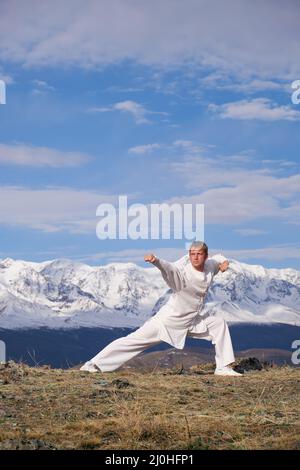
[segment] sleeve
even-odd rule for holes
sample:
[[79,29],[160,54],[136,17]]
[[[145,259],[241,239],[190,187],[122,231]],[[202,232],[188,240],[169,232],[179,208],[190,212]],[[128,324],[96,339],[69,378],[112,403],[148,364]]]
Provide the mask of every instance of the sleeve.
[[162,259],[157,259],[153,263],[161,272],[163,278],[167,284],[172,290],[176,291],[180,291],[184,286],[184,279],[179,268],[173,263],[168,262]]
[[187,263],[189,258],[189,255],[185,255],[173,263],[174,266],[180,269],[184,267]]
[[219,271],[219,264],[226,260],[226,258],[221,254],[217,254],[207,259],[206,263],[208,264],[210,272],[211,271],[215,276]]

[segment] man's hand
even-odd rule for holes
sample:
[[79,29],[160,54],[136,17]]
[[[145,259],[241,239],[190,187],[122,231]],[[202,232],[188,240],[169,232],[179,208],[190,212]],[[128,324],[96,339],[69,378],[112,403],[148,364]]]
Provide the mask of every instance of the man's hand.
[[225,272],[228,268],[229,267],[229,263],[228,260],[223,261],[225,262],[220,263],[219,268],[219,269],[221,272]]
[[144,261],[152,263],[157,259],[155,255],[152,254],[148,254],[144,256]]

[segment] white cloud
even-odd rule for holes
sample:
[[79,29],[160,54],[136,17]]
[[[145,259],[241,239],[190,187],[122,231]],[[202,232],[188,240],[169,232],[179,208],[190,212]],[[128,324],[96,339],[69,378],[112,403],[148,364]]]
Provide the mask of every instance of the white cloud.
[[244,228],[246,229],[236,229],[235,232],[236,232],[243,236],[254,236],[268,234],[269,232],[264,230],[258,229],[250,229]]
[[110,86],[105,89],[104,88],[104,92],[113,93],[134,93],[144,91],[144,88],[140,87],[124,87],[115,85],[111,85],[113,86]]
[[[267,260],[271,262],[280,261],[291,259],[291,260],[300,259],[300,246],[295,245],[291,244],[287,244],[283,245],[277,245],[259,248],[252,249],[238,250],[223,250],[224,255],[230,258],[241,260],[247,260],[256,259]],[[220,250],[216,250],[216,252],[220,252]]]
[[87,234],[96,233],[96,225],[98,221],[96,217],[96,210],[99,204],[104,203],[118,204],[118,195],[108,195],[86,190],[80,190],[64,187],[52,187],[41,189],[33,189],[24,187],[2,186],[0,189],[0,224],[16,227],[39,230],[45,232],[54,232],[65,231],[75,234]]
[[[266,168],[260,164],[258,160],[254,159],[249,169],[249,161],[240,159],[238,167],[236,161],[229,156],[217,155],[192,155],[184,151],[181,160],[165,163],[160,172],[168,172],[169,181],[175,178],[177,186],[181,188],[181,195],[171,198],[163,202],[172,203],[200,203],[205,205],[205,222],[211,224],[235,224],[248,222],[262,218],[296,224],[300,224],[300,206],[299,202],[300,184],[300,174],[296,173],[289,176],[278,175],[279,166],[273,159],[273,166]],[[186,192],[191,195],[185,197]]]
[[255,78],[251,79],[244,77],[244,79],[237,80],[237,77],[223,73],[219,71],[209,73],[204,77],[199,80],[201,87],[206,86],[204,87],[219,90],[227,90],[252,94],[261,91],[287,91],[287,88],[291,93],[291,82],[286,82],[282,83],[274,80],[260,79]]
[[166,68],[170,66],[182,66],[188,63],[200,64],[205,67],[234,71],[242,75],[253,74],[266,79],[271,76],[279,78],[283,77],[300,78],[300,65],[297,59],[299,52],[299,3],[293,0],[286,0],[283,9],[282,3],[269,0],[263,2],[242,0],[238,2],[231,0],[225,2],[201,0],[167,0],[139,1],[131,0],[91,1],[78,0],[42,2],[38,0],[2,0],[0,22],[0,54],[3,60],[19,62],[28,66],[78,65],[91,68],[119,62],[125,59]]
[[[208,189],[188,197],[172,198],[166,202],[171,203],[175,202],[182,203],[199,203],[204,204],[205,210],[205,222],[211,224],[237,224],[257,220],[261,218],[272,220],[280,220],[285,222],[299,224],[300,218],[299,202],[297,205],[298,196],[300,185],[300,175],[284,178],[279,178],[261,175],[257,172],[244,172],[240,171],[240,182],[234,182],[234,178],[238,178],[238,174],[234,175],[231,181],[230,180],[222,182],[224,186]],[[205,174],[202,173],[199,177],[200,185],[205,178]],[[293,180],[297,182],[298,188],[292,188]],[[222,179],[222,175],[218,174],[219,185]]]
[[177,140],[169,144],[153,143],[132,147],[128,151],[129,153],[142,154],[150,153],[156,150],[163,149],[164,151],[181,153],[182,152],[187,155],[199,155],[203,153],[208,149],[215,147],[212,145],[202,145],[196,144],[189,140]]
[[180,140],[180,139],[173,142],[173,148],[178,149],[183,151],[187,154],[199,154],[203,152],[207,148],[211,148],[214,146],[201,146],[196,144],[189,140]]
[[35,147],[30,145],[20,144],[9,145],[0,143],[0,165],[14,165],[40,167],[68,167],[79,166],[89,161],[91,158],[90,156],[80,152],[68,152],[46,147]]
[[50,85],[45,81],[44,80],[34,79],[32,82],[34,85],[45,89],[53,91],[54,89],[54,87]]
[[102,113],[116,111],[124,112],[130,114],[134,119],[137,124],[149,124],[152,122],[145,116],[155,114],[165,116],[169,114],[167,112],[159,111],[154,111],[146,109],[143,105],[135,101],[129,100],[118,102],[107,107],[93,107],[88,109],[87,112],[92,113]]
[[146,124],[150,123],[150,120],[149,120],[145,117],[148,112],[145,107],[138,103],[134,101],[128,100],[125,101],[117,103],[112,107],[117,110],[127,113],[131,114],[135,120],[137,124]]
[[32,91],[33,94],[43,94],[41,95],[47,94],[50,92],[56,91],[55,90],[55,88],[47,83],[46,81],[36,79],[32,81],[32,82],[35,87]]
[[253,149],[244,150],[231,155],[218,154],[216,147],[198,143],[188,140],[179,139],[170,144],[155,143],[136,147],[138,153],[144,154],[155,149],[161,157],[160,149],[163,149],[163,155],[168,154],[168,158],[161,158],[157,163],[158,177],[168,185],[174,186],[176,195],[160,202],[172,204],[177,203],[205,204],[205,222],[209,224],[218,224],[222,225],[246,223],[262,218],[292,224],[300,224],[300,206],[299,202],[300,186],[300,173],[296,171],[297,167],[290,160],[286,166],[284,160],[269,159],[264,161]]
[[271,90],[271,91],[275,90],[282,91],[286,89],[286,84],[279,83],[271,80],[267,80],[253,79],[248,82],[235,84],[233,88],[237,91],[248,93],[254,93],[260,91]]
[[220,105],[210,104],[208,108],[222,118],[228,118],[242,120],[249,120],[253,119],[267,121],[287,120],[292,121],[300,120],[300,112],[295,110],[291,106],[283,105],[280,106],[274,103],[270,99],[264,98],[257,98],[252,100],[244,100],[227,103]]
[[79,257],[79,260],[83,262],[100,262],[101,265],[101,260],[106,260],[107,263],[120,262],[131,262],[141,264],[145,267],[153,267],[152,265],[144,261],[144,255],[148,253],[155,253],[159,257],[170,261],[174,261],[182,256],[187,253],[184,246],[181,248],[160,248],[162,247],[155,248],[151,248],[147,247],[138,249],[128,249],[116,251],[106,251]]
[[97,107],[89,108],[87,112],[102,113],[116,111],[124,112],[130,114],[134,119],[137,124],[148,124],[152,122],[145,116],[151,114],[163,114],[148,110],[141,104],[131,100],[125,100],[127,101],[118,102],[114,104],[109,107]]
[[109,112],[113,111],[113,107],[92,107],[87,110],[87,112],[92,113],[102,113]]
[[[106,251],[79,257],[79,260],[86,263],[93,262],[99,264],[104,264],[103,261],[107,263],[122,262],[131,262],[139,264],[145,267],[153,267],[148,263],[144,262],[144,255],[148,253],[153,253],[160,258],[173,262],[188,253],[184,247],[180,248],[171,247],[167,248],[158,247],[154,248],[148,246],[140,249],[128,249],[117,251]],[[209,246],[209,257],[217,253],[222,253],[225,257],[247,262],[260,259],[263,261],[275,262],[279,261],[300,259],[300,246],[291,244],[268,246],[259,248],[240,250],[231,250],[220,248],[216,248]]]
[[14,84],[15,82],[14,78],[10,75],[4,72],[1,66],[0,67],[0,80],[2,80],[4,81],[6,85]]
[[162,144],[154,143],[153,144],[149,144],[132,147],[127,151],[130,153],[139,154],[143,154],[152,153],[154,150],[162,148],[163,146]]

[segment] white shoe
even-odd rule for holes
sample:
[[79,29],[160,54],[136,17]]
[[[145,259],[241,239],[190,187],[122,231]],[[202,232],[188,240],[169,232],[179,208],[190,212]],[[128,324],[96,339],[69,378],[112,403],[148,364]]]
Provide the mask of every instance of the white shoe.
[[100,372],[101,372],[100,368],[97,367],[93,362],[89,361],[88,360],[80,369],[80,371],[86,371],[91,373]]
[[244,375],[240,373],[235,371],[230,367],[228,366],[227,366],[220,368],[216,368],[214,373],[215,375],[226,376],[242,376]]

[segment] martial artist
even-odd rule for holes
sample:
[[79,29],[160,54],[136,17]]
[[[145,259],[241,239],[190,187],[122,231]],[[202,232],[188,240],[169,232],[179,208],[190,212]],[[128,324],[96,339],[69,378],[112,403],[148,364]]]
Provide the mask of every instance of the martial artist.
[[158,312],[144,323],[140,328],[126,336],[113,341],[90,360],[83,365],[79,370],[91,372],[107,372],[115,370],[141,352],[163,341],[178,349],[183,349],[187,335],[194,338],[211,340],[215,347],[215,359],[216,365],[215,374],[224,376],[239,376],[243,375],[234,371],[229,365],[235,361],[230,334],[226,321],[222,318],[203,313],[204,299],[215,275],[228,269],[229,263],[221,254],[208,258],[208,246],[203,242],[195,241],[190,246],[189,253],[173,263],[158,258],[152,254],[145,255],[144,260],[156,266],[161,272],[163,278],[173,292],[166,303],[160,308]]

